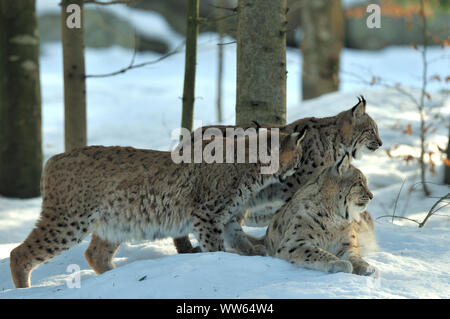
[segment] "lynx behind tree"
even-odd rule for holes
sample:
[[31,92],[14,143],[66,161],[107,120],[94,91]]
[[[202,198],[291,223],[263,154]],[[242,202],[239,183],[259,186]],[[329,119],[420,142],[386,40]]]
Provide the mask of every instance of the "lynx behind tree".
[[[309,131],[302,143],[303,154],[299,168],[295,173],[282,182],[269,185],[253,196],[249,204],[250,212],[247,216],[245,223],[250,226],[264,226],[268,225],[276,210],[291,199],[302,186],[313,180],[324,170],[334,165],[345,153],[349,153],[354,158],[358,158],[365,150],[374,151],[383,145],[378,133],[377,123],[366,113],[366,100],[361,96],[355,106],[332,117],[318,118],[308,118],[300,119],[285,126],[280,126],[280,131],[288,133]],[[181,247],[191,247],[187,237],[174,240],[179,252],[186,252]],[[223,131],[234,126],[217,126]],[[202,132],[211,127],[202,127]]]
[[234,248],[245,254],[261,254],[247,239],[236,219],[236,214],[241,213],[243,204],[247,202],[252,193],[272,182],[292,174],[297,167],[302,153],[300,143],[303,137],[297,133],[289,134],[280,133],[279,168],[273,175],[260,175],[261,163],[223,164],[187,163],[176,164],[172,161],[170,152],[136,149],[129,147],[114,147],[90,146],[53,156],[46,164],[41,183],[41,191],[43,198],[41,215],[35,227],[23,243],[12,251],[10,257],[11,274],[16,287],[30,287],[30,272],[37,266],[79,243],[92,232],[92,240],[85,254],[90,265],[98,274],[113,268],[112,258],[123,241],[153,239],[186,235],[191,232],[195,234],[203,251],[213,251],[224,250],[224,239]]

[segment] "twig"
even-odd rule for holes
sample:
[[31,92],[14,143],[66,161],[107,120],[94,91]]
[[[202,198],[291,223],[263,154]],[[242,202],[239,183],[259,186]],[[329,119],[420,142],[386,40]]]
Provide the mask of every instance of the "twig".
[[232,42],[221,43],[217,43],[217,45],[221,46],[222,44],[222,46],[225,45],[234,44],[237,42],[235,41],[230,41]]
[[216,23],[216,22],[224,20],[231,17],[237,16],[237,14],[235,13],[232,14],[220,17],[214,18],[210,18],[206,17],[200,18],[198,20],[200,25],[206,25]]
[[107,5],[122,4],[129,6],[137,2],[141,1],[143,0],[114,0],[103,2],[96,0],[85,0],[84,3],[87,4]]
[[443,207],[445,207],[449,205],[449,204],[444,205],[436,210],[434,210],[437,205],[446,199],[450,199],[450,192],[442,197],[432,206],[424,220],[420,223],[419,224],[419,228],[422,228],[428,219],[437,211]]
[[209,3],[208,6],[219,9],[228,10],[233,12],[236,13],[238,9],[237,7],[230,8],[228,7],[219,6]]
[[397,195],[394,205],[394,208],[392,218],[392,224],[394,221],[394,219],[397,206],[400,195],[404,185],[406,181],[406,180],[407,179],[403,180],[402,184]]
[[[408,220],[414,222],[418,224],[419,224],[421,223],[416,220],[410,218],[399,216],[395,216],[395,218]],[[390,218],[394,216],[390,215],[382,215],[384,216],[380,216],[377,218],[375,219],[377,220],[381,218],[387,218],[389,217]]]
[[155,64],[173,55],[182,52],[181,48],[184,46],[184,42],[172,51],[162,56],[155,60],[141,63],[137,64],[134,64],[135,54],[136,56],[136,50],[134,51],[132,59],[130,63],[127,67],[121,69],[110,73],[93,75],[87,75],[84,77],[89,78],[101,78],[113,76],[123,73],[127,72],[129,70],[142,67],[153,64]]

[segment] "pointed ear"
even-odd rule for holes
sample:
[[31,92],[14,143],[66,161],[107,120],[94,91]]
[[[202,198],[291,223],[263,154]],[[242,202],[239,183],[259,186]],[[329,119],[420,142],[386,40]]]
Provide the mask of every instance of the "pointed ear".
[[358,102],[351,110],[351,111],[353,118],[357,118],[360,117],[365,114],[366,106],[366,101],[362,95],[358,97]]
[[306,129],[305,129],[300,132],[295,132],[291,134],[291,138],[293,138],[295,142],[296,147],[298,147],[301,143],[301,141],[305,138],[306,134]]
[[341,176],[342,175],[344,171],[348,169],[350,165],[350,157],[349,153],[346,153],[336,164],[336,170],[339,176]]
[[257,132],[258,131],[260,131],[258,130],[262,127],[261,126],[256,120],[253,120],[252,123],[255,124]]

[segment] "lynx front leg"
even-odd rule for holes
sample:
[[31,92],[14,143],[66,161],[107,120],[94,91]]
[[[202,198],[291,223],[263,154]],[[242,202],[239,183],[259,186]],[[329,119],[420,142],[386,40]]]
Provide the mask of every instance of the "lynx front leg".
[[105,240],[101,239],[93,233],[90,244],[88,248],[85,252],[85,256],[88,262],[91,267],[97,274],[101,274],[105,272],[114,268],[114,265],[112,260],[120,245],[121,244],[112,243]]
[[357,248],[356,247],[352,247],[348,249],[342,254],[342,258],[346,260],[350,261],[353,267],[353,273],[356,274],[364,276],[372,276],[379,277],[378,272],[376,268],[372,266],[363,259],[362,258]]
[[224,251],[223,229],[222,225],[213,221],[214,220],[204,218],[199,216],[194,216],[194,233],[198,240],[201,250],[205,252]]
[[348,261],[340,259],[334,255],[323,249],[306,243],[301,242],[293,246],[282,246],[276,252],[275,256],[286,260],[298,266],[310,269],[333,273],[339,272],[352,273],[353,268],[351,263]]

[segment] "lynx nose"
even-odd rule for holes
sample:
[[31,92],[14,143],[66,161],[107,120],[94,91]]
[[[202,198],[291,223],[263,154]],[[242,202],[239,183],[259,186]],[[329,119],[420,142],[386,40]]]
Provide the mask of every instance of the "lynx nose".
[[379,141],[377,141],[379,145],[380,148],[383,144],[380,138],[376,139]]
[[369,191],[368,190],[368,195],[371,201],[373,199],[374,195]]

